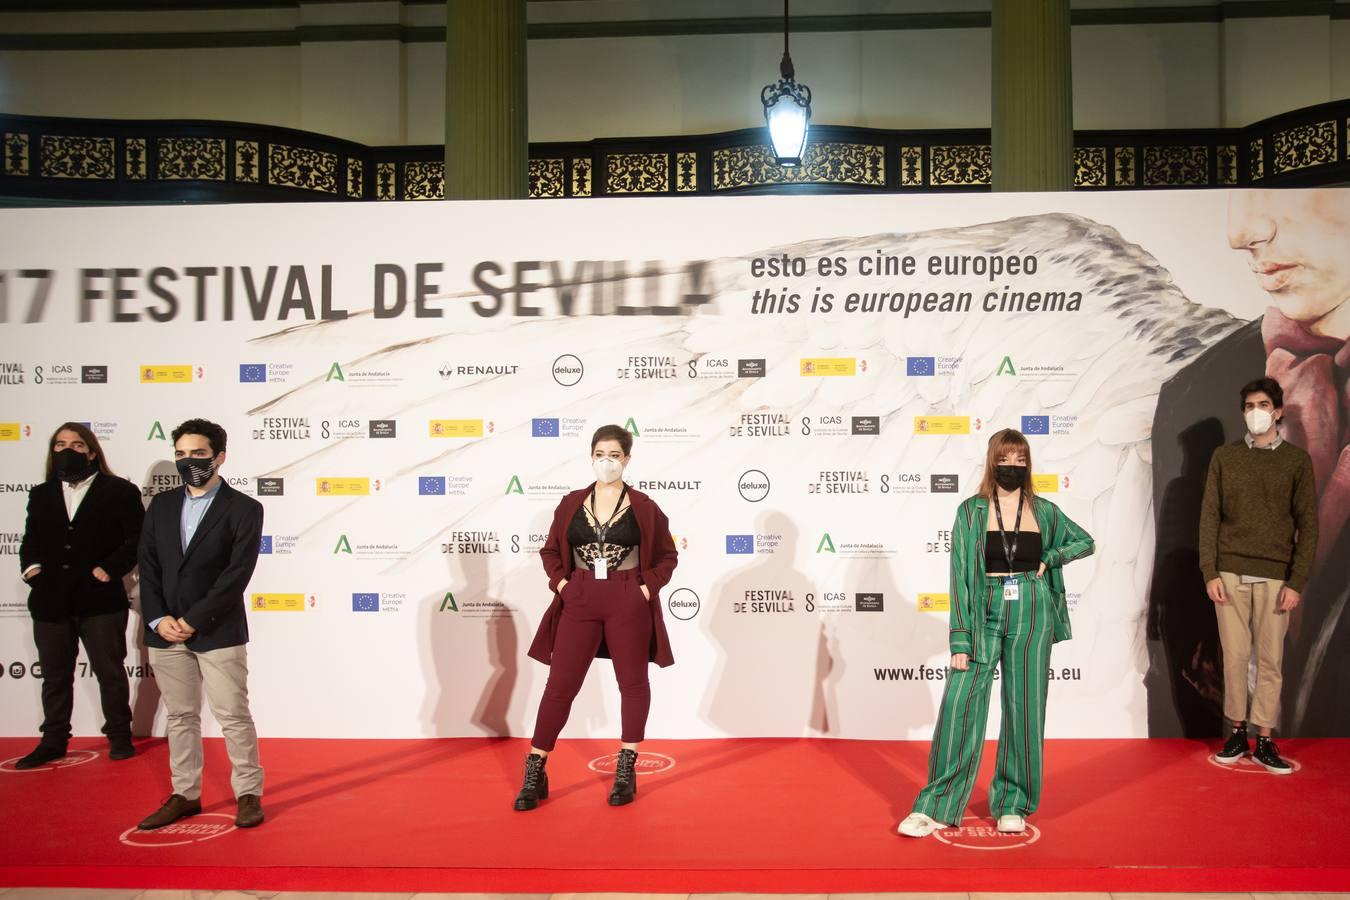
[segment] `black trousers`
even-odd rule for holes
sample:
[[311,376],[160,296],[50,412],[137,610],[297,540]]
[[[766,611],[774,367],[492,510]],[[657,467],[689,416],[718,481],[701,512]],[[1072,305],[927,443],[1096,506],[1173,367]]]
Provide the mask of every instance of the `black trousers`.
[[132,720],[129,683],[125,668],[128,610],[117,612],[67,618],[60,622],[33,621],[33,630],[42,676],[42,700],[43,706],[42,743],[55,746],[65,746],[70,736],[78,646],[83,643],[90,668],[98,681],[104,722],[103,732],[110,737],[130,737]]

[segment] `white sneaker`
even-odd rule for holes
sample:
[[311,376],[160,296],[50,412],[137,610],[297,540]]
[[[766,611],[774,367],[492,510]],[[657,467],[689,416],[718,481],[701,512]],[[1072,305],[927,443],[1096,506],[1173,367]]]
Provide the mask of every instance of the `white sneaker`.
[[916,838],[922,838],[946,827],[943,823],[937,821],[922,813],[914,812],[907,816],[899,825],[897,830],[900,835]]
[[997,831],[1001,833],[1021,833],[1025,831],[1026,827],[1025,818],[1018,815],[1009,814],[1000,816],[997,823]]

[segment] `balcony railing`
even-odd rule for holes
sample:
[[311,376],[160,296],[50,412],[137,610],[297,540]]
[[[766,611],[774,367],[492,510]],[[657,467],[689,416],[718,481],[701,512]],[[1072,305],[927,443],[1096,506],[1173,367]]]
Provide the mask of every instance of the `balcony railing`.
[[[0,115],[3,161],[0,171],[0,197],[82,202],[196,202],[433,200],[443,198],[443,152],[440,146],[371,147],[318,134],[276,127],[212,121],[79,119]],[[803,166],[786,170],[774,164],[761,128],[698,136],[599,139],[580,143],[530,144],[529,193],[532,198],[770,193],[923,193],[990,190],[992,162],[989,130],[890,130],[816,125]],[[1238,129],[1135,131],[1076,131],[1074,187],[1082,191],[1350,184],[1350,99],[1300,109]]]

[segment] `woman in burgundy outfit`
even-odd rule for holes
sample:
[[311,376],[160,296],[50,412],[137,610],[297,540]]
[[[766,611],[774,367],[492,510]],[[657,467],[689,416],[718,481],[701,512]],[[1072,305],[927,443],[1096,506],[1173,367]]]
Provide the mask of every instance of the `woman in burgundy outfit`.
[[650,702],[648,663],[670,666],[673,658],[659,603],[659,591],[669,582],[678,559],[666,516],[648,496],[627,486],[621,478],[630,459],[632,436],[620,426],[606,425],[596,430],[590,445],[596,483],[566,495],[557,507],[548,537],[540,553],[554,595],[528,654],[551,668],[540,705],[531,750],[525,761],[523,785],[515,801],[515,810],[532,810],[549,794],[545,765],[593,659],[598,656],[612,658],[621,696],[622,742],[609,804],[616,807],[633,802],[636,792],[635,770],[638,743],[643,740]]

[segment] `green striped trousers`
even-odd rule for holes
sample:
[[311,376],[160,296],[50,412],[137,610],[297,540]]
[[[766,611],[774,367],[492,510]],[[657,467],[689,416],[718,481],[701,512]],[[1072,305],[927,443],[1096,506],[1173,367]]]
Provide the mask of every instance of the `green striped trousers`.
[[[998,648],[997,657],[1001,670],[1002,726],[998,744],[996,771],[990,789],[990,811],[995,818],[1005,814],[1028,815],[1037,810],[1042,790],[1043,744],[1049,661],[1053,635],[1053,612],[1048,579],[1018,574],[1019,600],[1004,602],[1002,578],[988,578],[979,601],[985,605],[985,619],[978,644],[982,656],[993,656],[992,648]],[[980,663],[971,658],[968,670],[949,670],[930,753],[928,782],[916,799],[913,810],[953,826],[961,825],[978,773],[983,750],[990,696],[996,676],[994,662]]]

